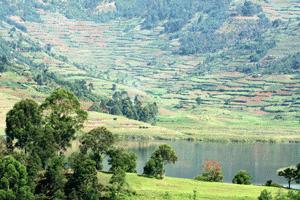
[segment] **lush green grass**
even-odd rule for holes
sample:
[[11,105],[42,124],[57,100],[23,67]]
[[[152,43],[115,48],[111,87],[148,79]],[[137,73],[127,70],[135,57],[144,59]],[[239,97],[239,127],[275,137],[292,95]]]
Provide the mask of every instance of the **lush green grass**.
[[[194,193],[193,191],[197,191],[196,192],[197,199],[226,200],[256,200],[262,190],[266,189],[270,191],[275,195],[280,189],[271,187],[235,185],[233,184],[218,183],[200,182],[195,180],[187,179],[173,178],[167,177],[162,180],[147,178],[133,174],[127,174],[126,180],[130,188],[138,194],[127,199],[136,200],[147,200],[151,199],[160,200],[166,200],[170,199],[175,200],[188,200],[193,199],[192,197]],[[110,175],[101,173],[99,176],[100,182],[107,185]],[[281,189],[283,193],[286,190]]]

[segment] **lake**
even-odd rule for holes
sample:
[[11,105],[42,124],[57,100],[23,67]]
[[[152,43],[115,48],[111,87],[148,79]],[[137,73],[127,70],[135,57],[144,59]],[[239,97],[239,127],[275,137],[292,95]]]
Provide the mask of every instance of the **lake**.
[[206,160],[216,160],[222,164],[223,173],[225,182],[231,182],[234,175],[241,169],[246,170],[252,175],[254,184],[264,184],[267,180],[271,179],[277,183],[286,184],[285,179],[278,177],[276,171],[280,168],[296,164],[300,162],[300,144],[268,144],[260,143],[252,144],[230,143],[226,144],[220,143],[206,143],[183,141],[159,141],[155,142],[125,142],[120,145],[136,153],[138,157],[137,164],[137,169],[138,173],[143,173],[143,167],[153,152],[159,144],[168,144],[174,148],[178,157],[178,162],[174,165],[168,165],[166,168],[166,176],[185,178],[193,178],[201,173],[202,164]]

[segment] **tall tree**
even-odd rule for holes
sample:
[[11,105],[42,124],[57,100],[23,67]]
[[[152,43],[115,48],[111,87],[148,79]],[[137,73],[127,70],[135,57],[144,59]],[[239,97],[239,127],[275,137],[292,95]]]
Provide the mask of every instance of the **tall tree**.
[[282,176],[283,177],[288,180],[288,186],[289,190],[291,188],[291,184],[292,182],[297,180],[298,174],[299,173],[297,167],[293,166],[289,166],[291,167],[288,167],[280,169],[277,171],[278,175],[278,176]]
[[49,97],[48,96],[42,105],[41,104],[41,109],[46,116],[45,119],[46,123],[53,131],[55,140],[60,150],[64,150],[70,145],[70,141],[74,138],[76,131],[80,130],[83,126],[84,121],[87,119],[87,113],[80,108],[80,103],[77,97],[73,94],[65,89],[59,88],[54,91]]
[[98,182],[96,165],[95,161],[94,161],[90,159],[86,156],[80,153],[75,153],[72,157],[70,163],[71,168],[73,172],[69,177],[67,182],[65,186],[65,193],[67,197],[67,200],[73,200],[75,199],[82,200],[86,199],[91,200],[99,200],[100,196],[101,187]]
[[28,100],[23,100],[18,103],[14,105],[13,109],[7,113],[6,122],[6,137],[7,147],[11,150],[17,147],[23,149],[27,152],[32,145],[35,140],[41,133],[42,116],[41,115],[38,104],[32,100],[26,99]]
[[91,158],[96,162],[97,171],[102,169],[102,165],[103,155],[108,153],[109,149],[111,148],[115,141],[115,139],[112,133],[104,127],[99,127],[97,128],[92,130],[86,134],[81,138],[81,144],[80,149],[82,153],[86,154],[90,154]]
[[64,163],[64,157],[62,156],[58,156],[53,158],[52,158],[49,164],[45,173],[38,183],[35,192],[42,198],[46,200],[47,199],[51,200],[52,199],[57,199],[61,200],[65,199],[64,190],[64,186],[66,182],[65,172]]
[[0,73],[4,72],[6,70],[8,62],[8,60],[6,56],[1,56],[0,59]]

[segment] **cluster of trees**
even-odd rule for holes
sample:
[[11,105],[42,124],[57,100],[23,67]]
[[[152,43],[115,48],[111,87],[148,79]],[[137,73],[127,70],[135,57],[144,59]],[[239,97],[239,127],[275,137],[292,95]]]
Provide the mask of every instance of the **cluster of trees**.
[[[125,150],[114,147],[115,139],[112,133],[105,128],[101,127],[92,130],[80,138],[80,151],[74,153],[69,157],[64,156],[66,150],[76,138],[76,134],[83,126],[83,124],[87,118],[87,113],[80,109],[80,104],[77,98],[69,91],[62,89],[56,89],[40,106],[34,100],[23,100],[19,102],[8,112],[6,120],[5,143],[6,148],[1,144],[0,167],[0,199],[13,200],[29,200],[33,199],[44,200],[53,199],[62,200],[85,199],[93,200],[104,199],[117,199],[119,195],[124,193],[123,188],[125,181],[125,172],[134,172],[136,165],[136,156]],[[100,185],[97,174],[102,168],[103,156],[108,156],[111,167],[112,177],[108,186]]]
[[271,74],[272,73],[292,73],[296,71],[299,71],[300,67],[300,52],[297,52],[297,53],[286,56],[278,60],[274,60],[270,61],[267,65],[259,66],[261,71],[265,73]]
[[114,115],[121,115],[125,116],[130,119],[133,119],[154,124],[156,123],[158,111],[158,107],[156,103],[149,103],[145,105],[144,106],[139,97],[140,96],[135,96],[134,100],[132,101],[127,92],[122,92],[117,91],[113,95],[111,99],[104,99],[99,103],[94,104],[89,110],[93,111],[102,112],[108,113]]
[[38,12],[37,13],[37,8],[43,8],[45,7],[44,4],[34,0],[19,1],[3,0],[0,3],[0,19],[5,19],[6,21],[8,17],[11,16],[19,16],[23,19],[27,21],[33,21],[35,22],[40,21],[40,16]]
[[[132,190],[128,189],[125,178],[126,172],[135,173],[137,156],[133,153],[115,146],[116,139],[110,131],[103,127],[99,127],[92,130],[78,138],[77,134],[82,128],[84,123],[87,118],[87,113],[80,108],[80,102],[74,94],[64,89],[57,89],[39,105],[35,101],[26,99],[16,103],[12,109],[7,113],[6,121],[5,140],[0,142],[0,199],[11,200],[48,200],[52,199],[59,200],[97,200],[101,199],[106,200],[120,199],[126,195],[132,194]],[[159,178],[163,178],[164,172],[164,166],[169,163],[176,163],[177,157],[173,149],[167,145],[161,145],[152,155],[150,160],[146,164],[144,170],[145,175]],[[98,172],[103,170],[103,163],[104,157],[107,157],[110,167],[109,171],[113,174],[108,185],[101,185],[98,176]],[[75,139],[80,142],[79,149],[66,158],[65,153]]]

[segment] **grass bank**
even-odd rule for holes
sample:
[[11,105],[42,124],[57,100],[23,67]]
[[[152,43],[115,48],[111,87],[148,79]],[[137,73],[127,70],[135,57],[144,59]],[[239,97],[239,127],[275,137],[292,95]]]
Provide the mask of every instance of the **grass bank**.
[[[262,190],[266,189],[276,195],[279,191],[286,192],[286,190],[277,188],[260,186],[248,185],[250,186],[243,185],[239,185],[223,183],[216,183],[202,182],[190,179],[175,178],[167,177],[162,180],[153,179],[140,176],[133,174],[127,174],[126,179],[129,186],[132,190],[136,192],[136,195],[128,198],[128,199],[133,200],[166,200],[170,199],[175,200],[188,200],[193,199],[194,191],[196,191],[196,199],[215,200],[256,200]],[[109,174],[99,173],[99,179],[103,184],[107,184],[111,175]]]

